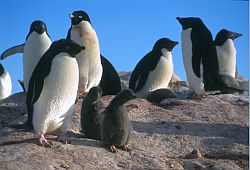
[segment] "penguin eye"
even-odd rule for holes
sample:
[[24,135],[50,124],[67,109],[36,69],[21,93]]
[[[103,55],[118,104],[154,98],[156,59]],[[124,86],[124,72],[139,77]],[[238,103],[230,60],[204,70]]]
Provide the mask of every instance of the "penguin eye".
[[66,44],[65,49],[69,50],[67,49],[70,49],[70,47],[71,46],[67,45]]
[[82,18],[81,14],[79,17],[80,18]]

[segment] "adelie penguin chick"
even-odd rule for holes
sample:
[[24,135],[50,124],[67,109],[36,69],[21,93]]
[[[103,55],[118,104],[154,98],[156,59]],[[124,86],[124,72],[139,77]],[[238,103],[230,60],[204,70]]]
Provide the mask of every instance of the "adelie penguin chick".
[[155,90],[163,88],[167,88],[173,74],[172,50],[178,43],[167,38],[166,38],[160,38],[154,45],[153,49],[140,60],[133,71],[129,82],[129,88],[133,90],[137,97],[144,98],[146,98],[148,94]]
[[78,87],[79,75],[79,71],[76,59],[75,58],[78,53],[85,49],[83,46],[80,46],[72,41],[70,40],[62,39],[52,43],[50,47],[41,58],[34,70],[32,74],[31,78],[29,82],[29,87],[27,93],[26,101],[28,112],[28,120],[26,123],[27,126],[31,128],[33,127],[35,131],[39,136],[39,143],[44,146],[49,146],[52,144],[46,140],[44,134],[59,132],[60,134],[60,138],[65,141],[66,140],[65,133],[67,127],[71,119],[71,116],[74,110],[74,104],[76,99]]
[[243,35],[238,33],[237,33],[224,29],[223,29],[218,32],[214,41],[214,43],[216,47],[217,55],[219,63],[219,73],[222,75],[228,75],[234,78],[235,78],[236,74],[236,49],[234,44],[234,40],[239,37]]
[[115,95],[121,91],[121,85],[120,78],[117,72],[113,66],[105,57],[101,55],[101,61],[103,69],[103,72],[101,80],[99,86],[102,88],[103,92],[103,96],[110,95]]
[[92,87],[99,85],[99,84],[101,80],[103,70],[101,62],[100,54],[99,41],[96,33],[93,27],[92,27],[90,19],[88,15],[85,11],[76,11],[69,15],[69,16],[71,20],[71,26],[68,32],[67,39],[73,40],[73,41],[82,46],[86,46],[86,49],[78,54],[77,54],[76,58],[78,63],[80,76],[79,77],[79,94],[83,94],[88,92]]
[[17,53],[23,53],[23,84],[21,83],[20,82],[21,86],[25,88],[25,91],[27,91],[30,78],[31,78],[32,73],[36,66],[42,55],[47,51],[51,44],[50,36],[48,34],[46,24],[42,21],[36,20],[31,24],[29,32],[26,38],[26,40],[24,44],[18,45],[10,48],[5,51],[1,54],[1,58],[2,60],[7,57],[11,55],[13,55]]
[[117,147],[121,147],[125,150],[129,151],[130,149],[128,145],[129,139],[132,132],[132,126],[128,116],[128,111],[124,104],[128,101],[135,98],[136,97],[133,92],[133,91],[129,89],[126,89],[117,94],[117,95],[110,103],[103,113],[103,115],[101,123],[101,140],[105,147],[106,147],[110,148],[112,152],[117,152],[116,146]]
[[11,95],[12,87],[12,83],[10,75],[9,75],[8,71],[6,71],[1,63],[0,64],[0,100],[8,97]]
[[97,140],[101,140],[100,126],[101,122],[101,114],[103,111],[104,110],[104,106],[100,99],[102,95],[102,89],[98,86],[94,87],[92,87],[86,96],[83,100],[81,110],[81,125],[82,131],[87,138],[89,138]]

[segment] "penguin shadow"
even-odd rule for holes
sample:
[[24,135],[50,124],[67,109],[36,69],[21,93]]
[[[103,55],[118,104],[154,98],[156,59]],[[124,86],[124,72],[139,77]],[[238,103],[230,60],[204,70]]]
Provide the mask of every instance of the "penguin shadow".
[[[242,126],[237,124],[222,124],[218,123],[218,124],[213,123],[211,124],[207,123],[203,123],[181,122],[164,122],[166,121],[158,122],[145,122],[131,121],[134,131],[136,131],[140,133],[145,133],[152,134],[154,133],[170,135],[185,135],[203,137],[214,137],[223,138],[230,139],[231,142],[246,145],[248,146],[249,140],[249,127]],[[218,139],[214,138],[213,140],[217,140]]]
[[69,138],[71,146],[72,145],[78,145],[92,147],[99,148],[103,148],[102,142],[99,140],[91,139],[84,135],[85,134],[79,133],[75,133],[71,131],[68,131],[66,134],[67,137]]

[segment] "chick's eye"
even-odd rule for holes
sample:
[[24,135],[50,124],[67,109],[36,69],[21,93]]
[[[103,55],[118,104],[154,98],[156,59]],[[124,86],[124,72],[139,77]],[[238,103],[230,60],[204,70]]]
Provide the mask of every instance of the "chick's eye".
[[65,49],[69,50],[67,49],[70,49],[70,47],[71,46],[67,45],[66,44]]
[[79,17],[80,18],[82,18],[81,14]]

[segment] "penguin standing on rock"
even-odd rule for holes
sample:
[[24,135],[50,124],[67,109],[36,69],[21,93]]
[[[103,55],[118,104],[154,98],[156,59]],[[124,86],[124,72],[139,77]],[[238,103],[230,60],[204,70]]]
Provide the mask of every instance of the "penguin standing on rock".
[[8,71],[6,71],[1,63],[0,64],[0,100],[8,97],[11,95],[12,87],[12,83],[10,75],[9,75]]
[[79,71],[76,59],[75,58],[77,54],[84,50],[84,47],[77,44],[70,40],[62,39],[54,42],[41,58],[34,70],[29,83],[29,87],[27,93],[26,101],[28,112],[28,120],[25,125],[30,128],[34,128],[35,132],[39,135],[39,143],[44,146],[50,146],[51,142],[47,141],[44,135],[49,133],[58,132],[60,133],[60,138],[65,141],[66,140],[65,133],[67,127],[74,109],[74,105],[77,95],[78,86],[79,80]]
[[117,147],[122,147],[122,148],[127,151],[131,151],[128,145],[129,139],[132,132],[132,127],[131,123],[129,119],[128,112],[127,108],[124,105],[126,102],[132,99],[136,98],[132,90],[128,89],[126,89],[118,93],[116,97],[112,99],[112,100],[108,106],[104,111],[101,123],[101,140],[105,147],[106,147],[110,148],[112,152],[117,152],[116,146]]
[[243,35],[238,33],[237,33],[224,29],[223,29],[218,32],[214,41],[214,43],[216,47],[217,55],[219,63],[219,71],[221,75],[228,75],[234,78],[235,78],[236,74],[236,49],[234,45],[234,40],[239,37]]
[[229,77],[219,74],[219,62],[217,56],[216,48],[213,41],[212,35],[208,28],[205,25],[200,18],[192,17],[185,18],[178,17],[176,18],[181,25],[183,30],[181,34],[182,40],[182,49],[183,61],[185,68],[188,82],[191,89],[195,91],[199,98],[207,91],[221,90],[222,92],[241,91],[238,86],[237,82]]
[[90,18],[89,17],[87,13],[83,11],[76,11],[69,15],[69,16],[71,20],[71,27],[68,32],[67,39],[73,40],[73,41],[82,46],[86,46],[86,50],[83,51],[76,56],[77,61],[78,63],[80,76],[79,77],[79,93],[81,94],[86,93],[93,87],[99,85],[99,84],[101,80],[103,70],[101,62],[99,44],[98,38],[96,33],[91,24]]
[[37,64],[43,54],[47,51],[51,44],[50,36],[48,34],[46,24],[42,21],[36,20],[31,24],[29,32],[26,38],[25,44],[23,44],[9,48],[1,54],[1,58],[2,60],[7,57],[14,54],[19,53],[23,53],[23,73],[24,87],[26,91],[28,91],[28,87],[29,81],[33,71]]
[[102,96],[102,89],[98,86],[94,87],[92,87],[86,96],[83,100],[81,110],[81,125],[82,131],[86,137],[97,140],[101,140],[100,128],[101,120],[101,113],[102,113],[104,108],[104,104],[100,101],[100,99]]
[[160,38],[155,44],[152,50],[147,55],[142,58],[136,66],[131,75],[131,77],[129,83],[129,88],[133,90],[135,92],[136,96],[142,98],[146,98],[148,94],[155,90],[163,88],[167,88],[170,81],[173,73],[172,50],[178,43],[167,38]]

